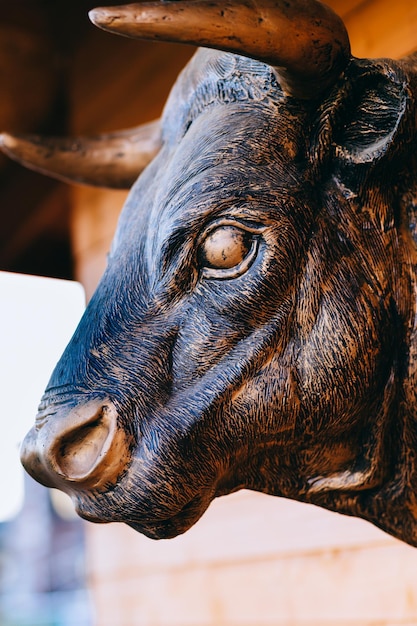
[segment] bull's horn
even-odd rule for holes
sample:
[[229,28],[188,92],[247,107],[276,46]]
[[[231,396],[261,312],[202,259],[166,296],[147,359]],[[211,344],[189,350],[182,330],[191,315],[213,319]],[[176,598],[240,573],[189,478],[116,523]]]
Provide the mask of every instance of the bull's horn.
[[7,155],[31,169],[68,182],[77,182],[95,186],[129,189],[140,173],[158,152],[161,146],[161,136],[160,121],[158,120],[132,129],[89,138],[51,138],[35,136],[14,136],[7,133],[0,135],[0,147]]
[[265,62],[274,67],[285,92],[293,97],[314,98],[332,85],[350,60],[350,47],[348,35],[342,21],[330,8],[315,0],[185,0],[173,2],[149,2],[93,9],[90,13],[90,19],[98,26],[106,30],[134,38],[162,40],[186,43],[233,52]]

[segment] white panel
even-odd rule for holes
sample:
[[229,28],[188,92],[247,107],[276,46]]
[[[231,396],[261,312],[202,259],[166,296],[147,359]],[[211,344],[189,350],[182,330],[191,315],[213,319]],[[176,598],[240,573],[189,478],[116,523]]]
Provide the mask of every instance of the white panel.
[[0,423],[2,434],[0,441],[0,522],[14,515],[20,507],[23,491],[23,471],[20,465],[18,450],[20,442],[33,423],[40,398],[56,363],[75,329],[85,307],[84,291],[77,282],[0,272],[0,396],[1,400]]

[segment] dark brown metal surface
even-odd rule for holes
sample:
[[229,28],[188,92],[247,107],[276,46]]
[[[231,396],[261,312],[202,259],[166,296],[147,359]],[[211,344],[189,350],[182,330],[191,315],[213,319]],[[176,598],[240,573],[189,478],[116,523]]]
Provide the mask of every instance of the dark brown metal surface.
[[[355,59],[332,68],[332,80],[307,99],[282,88],[276,67],[257,60],[247,42],[235,53],[200,49],[175,84],[163,113],[161,149],[135,183],[122,213],[105,274],[74,337],[52,375],[33,428],[26,438],[21,457],[28,471],[41,482],[69,492],[81,516],[94,521],[123,521],[152,538],[168,538],[185,531],[199,519],[213,498],[244,487],[300,500],[366,519],[412,545],[417,545],[416,471],[416,226],[417,185],[415,148],[416,126],[417,57],[400,61]],[[166,16],[191,8],[220,6],[197,0],[159,3]],[[321,22],[322,10],[315,1],[291,6],[309,6],[309,21]],[[287,3],[255,2],[258,14]],[[135,37],[138,27],[136,4],[132,9]],[[187,24],[192,42],[199,25]]]

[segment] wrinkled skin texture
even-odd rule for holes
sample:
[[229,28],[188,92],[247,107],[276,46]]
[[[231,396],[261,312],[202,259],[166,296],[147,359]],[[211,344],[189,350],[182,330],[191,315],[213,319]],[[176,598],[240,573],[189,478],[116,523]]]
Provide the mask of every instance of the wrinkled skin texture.
[[[40,407],[37,430],[29,435],[22,458],[36,479],[69,492],[81,516],[94,521],[123,521],[152,538],[170,538],[189,529],[201,516],[214,497],[245,488],[306,501],[369,520],[407,542],[417,546],[415,498],[415,437],[414,243],[415,165],[412,145],[415,140],[415,63],[353,61],[333,90],[319,104],[285,98],[270,67],[238,56],[201,50],[175,85],[164,114],[164,147],[135,184],[124,208],[103,278],[71,342],[53,374]],[[100,472],[78,451],[106,414],[114,414],[119,464],[115,466],[103,446]],[[101,407],[88,429],[65,432],[69,415],[91,402]],[[226,253],[217,241],[229,237]]]

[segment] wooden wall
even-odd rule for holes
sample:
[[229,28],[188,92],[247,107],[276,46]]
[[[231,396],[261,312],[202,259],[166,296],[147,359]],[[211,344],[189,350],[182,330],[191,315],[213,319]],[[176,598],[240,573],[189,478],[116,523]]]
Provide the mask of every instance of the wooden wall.
[[[89,572],[97,614],[96,626],[410,626],[417,624],[417,550],[391,538],[365,522],[331,513],[313,507],[249,492],[243,492],[217,500],[196,526],[183,536],[170,541],[154,542],[121,525],[88,526]],[[182,48],[152,48],[154,70],[149,70],[136,60],[149,49],[130,41],[111,66],[101,64],[94,47],[79,50],[78,64],[91,63],[91,75],[81,79],[74,64],[73,125],[75,131],[92,132],[136,124],[158,115],[168,86],[190,52]],[[417,0],[333,0],[332,5],[344,18],[351,36],[353,53],[357,56],[401,56],[417,49]],[[105,256],[125,193],[76,188],[73,193],[73,244],[78,276],[91,294],[105,263]],[[83,108],[87,92],[95,95]]]
[[98,613],[97,626],[406,626],[417,625],[417,550],[391,538],[364,521],[328,512],[315,507],[246,491],[215,500],[199,523],[184,535],[173,540],[154,542],[134,533],[130,528],[113,525],[88,529],[90,576]]

